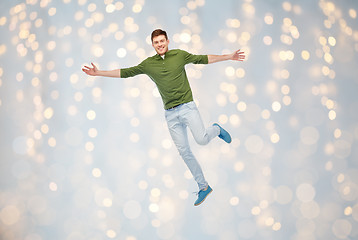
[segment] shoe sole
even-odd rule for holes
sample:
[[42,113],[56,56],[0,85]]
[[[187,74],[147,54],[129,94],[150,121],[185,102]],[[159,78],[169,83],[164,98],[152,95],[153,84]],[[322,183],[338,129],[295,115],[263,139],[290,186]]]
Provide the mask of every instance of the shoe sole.
[[205,197],[202,201],[196,204],[194,204],[194,206],[198,206],[205,201],[206,198],[210,195],[213,190],[211,188],[211,190]]

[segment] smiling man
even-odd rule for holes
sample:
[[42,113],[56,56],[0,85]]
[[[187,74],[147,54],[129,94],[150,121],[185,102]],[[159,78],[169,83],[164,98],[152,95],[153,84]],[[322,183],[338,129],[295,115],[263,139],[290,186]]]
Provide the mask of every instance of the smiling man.
[[149,76],[157,86],[163,101],[165,112],[165,116],[171,136],[180,154],[193,176],[199,187],[198,198],[193,205],[197,206],[200,205],[212,191],[205,178],[200,165],[190,149],[187,133],[187,128],[189,128],[196,142],[201,145],[207,145],[213,138],[218,137],[229,143],[231,142],[231,137],[229,133],[216,123],[208,127],[204,127],[200,114],[194,101],[192,93],[185,70],[185,65],[190,63],[197,64],[208,64],[228,60],[243,61],[245,57],[244,53],[239,50],[227,55],[195,55],[179,49],[168,50],[169,40],[165,31],[158,29],[152,32],[151,38],[153,47],[157,53],[155,56],[149,57],[136,66],[128,68],[117,69],[108,71],[101,71],[91,62],[92,67],[86,66],[82,69],[86,74],[93,76],[99,76],[125,78],[132,77],[141,74],[145,74]]

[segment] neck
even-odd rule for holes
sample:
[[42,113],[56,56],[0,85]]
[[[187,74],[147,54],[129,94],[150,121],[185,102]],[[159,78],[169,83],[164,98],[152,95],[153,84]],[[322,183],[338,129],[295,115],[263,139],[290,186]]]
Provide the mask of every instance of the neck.
[[158,54],[161,56],[165,56],[165,54],[170,50],[168,50],[162,54]]

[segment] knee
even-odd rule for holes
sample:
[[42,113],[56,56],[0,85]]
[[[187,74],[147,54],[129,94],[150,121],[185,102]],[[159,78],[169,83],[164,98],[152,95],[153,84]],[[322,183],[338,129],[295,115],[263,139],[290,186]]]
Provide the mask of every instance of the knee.
[[204,136],[203,136],[199,138],[195,139],[198,144],[201,145],[207,145],[209,141],[206,135]]

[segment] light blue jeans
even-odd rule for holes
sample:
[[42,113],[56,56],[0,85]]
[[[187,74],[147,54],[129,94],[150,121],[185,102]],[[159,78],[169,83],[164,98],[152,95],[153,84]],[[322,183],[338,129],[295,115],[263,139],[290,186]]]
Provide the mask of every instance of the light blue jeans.
[[178,149],[179,153],[188,167],[197,183],[200,190],[205,189],[208,185],[201,168],[197,160],[191,151],[189,144],[187,132],[187,126],[190,130],[196,142],[201,145],[205,145],[209,143],[212,139],[220,134],[220,130],[218,126],[212,126],[205,128],[198,110],[196,104],[192,101],[178,106],[172,109],[165,110],[165,115],[169,130],[174,143]]

